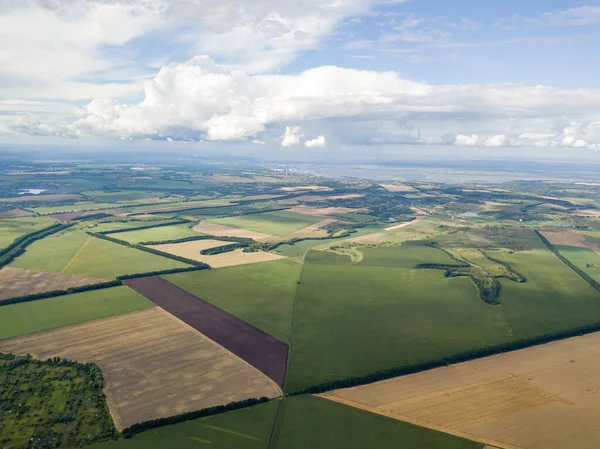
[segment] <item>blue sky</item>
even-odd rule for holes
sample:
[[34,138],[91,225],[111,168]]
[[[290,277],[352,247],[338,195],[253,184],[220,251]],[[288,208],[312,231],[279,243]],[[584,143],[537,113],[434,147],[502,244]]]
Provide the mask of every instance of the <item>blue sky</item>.
[[97,142],[184,141],[198,149],[205,145],[226,149],[246,145],[261,151],[370,151],[397,148],[407,151],[420,147],[489,149],[516,148],[596,152],[600,148],[600,57],[596,48],[600,38],[600,1],[349,0],[79,0],[0,2],[0,142],[59,142],[65,139],[83,145]]

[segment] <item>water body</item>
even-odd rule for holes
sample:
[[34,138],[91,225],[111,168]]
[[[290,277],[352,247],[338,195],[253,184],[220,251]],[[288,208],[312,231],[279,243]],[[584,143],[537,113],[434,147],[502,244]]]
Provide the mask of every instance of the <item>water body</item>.
[[46,189],[19,189],[19,195],[30,194],[34,195],[38,195],[48,190]]

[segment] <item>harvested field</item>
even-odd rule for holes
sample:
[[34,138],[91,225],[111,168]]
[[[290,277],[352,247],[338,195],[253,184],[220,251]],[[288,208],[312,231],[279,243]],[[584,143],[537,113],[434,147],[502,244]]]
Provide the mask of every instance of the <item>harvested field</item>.
[[586,247],[585,243],[585,239],[583,235],[576,231],[568,230],[566,231],[541,231],[542,235],[553,245],[569,246],[582,247]]
[[329,191],[333,190],[332,188],[325,186],[310,185],[308,186],[302,186],[286,187],[282,187],[277,190],[279,190],[287,192],[310,191]]
[[57,356],[81,362],[94,362],[100,366],[105,377],[105,389],[109,405],[116,427],[120,430],[140,422],[261,396],[276,397],[280,395],[280,390],[273,382],[261,373],[203,335],[161,309],[156,308],[42,332],[0,342],[0,351],[21,354],[30,353],[41,360]]
[[320,229],[338,221],[335,219],[326,219],[319,222],[313,224],[293,233],[292,236],[297,237],[324,237],[328,236],[327,231]]
[[65,290],[70,288],[101,283],[107,280],[68,274],[39,271],[10,267],[5,267],[0,270],[0,301],[10,298],[30,295],[58,290]]
[[505,354],[494,356],[363,386],[334,391],[323,396],[333,400],[394,418],[475,440],[497,448],[558,449],[573,447],[584,449],[596,448],[600,439],[600,427],[596,424],[600,406],[597,396],[600,391],[600,332]]
[[285,381],[288,352],[288,345],[272,336],[213,305],[197,297],[160,277],[135,278],[125,282],[128,286],[171,313],[261,371],[282,387]]
[[371,244],[378,243],[382,238],[387,236],[387,234],[379,232],[377,233],[369,234],[345,240],[347,242],[363,244]]
[[422,220],[423,220],[424,216],[420,214],[420,216],[413,220],[412,221],[403,223],[389,227],[384,229],[386,231],[392,231],[405,228],[413,225],[417,223]]
[[2,212],[0,212],[0,218],[10,218],[23,217],[34,216],[35,214],[31,212],[20,209],[13,209],[13,210]]
[[210,235],[221,237],[231,237],[250,238],[259,242],[269,242],[278,240],[277,236],[252,231],[208,222],[203,222],[193,228],[195,231]]
[[345,199],[351,199],[360,198],[364,197],[364,194],[341,194],[337,195],[303,195],[292,198],[278,201],[284,204],[294,204],[300,202],[314,202],[330,200]]
[[359,208],[335,207],[327,207],[321,208],[303,205],[291,207],[290,211],[293,212],[307,215],[320,216],[325,216],[335,214],[340,214],[356,212],[363,212],[369,210],[365,208]]
[[301,231],[316,231],[331,224],[336,222],[338,220],[334,219],[326,219],[305,228]]
[[406,185],[386,184],[381,184],[381,188],[382,187],[390,192],[394,192],[395,193],[399,192],[406,193],[414,192],[418,191],[414,187]]
[[202,240],[173,244],[147,245],[147,247],[153,249],[161,251],[194,260],[197,260],[197,256],[200,256],[200,251],[204,250],[228,245],[235,242],[230,242],[208,239],[210,240]]
[[592,209],[587,209],[583,210],[578,210],[573,213],[573,215],[588,217],[600,217],[600,210]]
[[0,202],[42,202],[46,201],[51,202],[58,201],[75,200],[79,200],[83,198],[83,196],[78,194],[51,194],[45,195],[23,195],[16,197],[4,198],[0,198]]

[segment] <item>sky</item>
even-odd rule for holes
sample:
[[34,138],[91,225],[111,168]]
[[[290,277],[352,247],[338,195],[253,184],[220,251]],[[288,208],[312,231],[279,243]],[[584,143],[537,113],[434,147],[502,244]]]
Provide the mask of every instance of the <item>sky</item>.
[[224,152],[243,147],[245,151],[293,153],[383,151],[396,149],[417,154],[430,148],[449,152],[470,149],[482,155],[507,150],[506,154],[585,151],[600,155],[600,1],[529,0],[0,0],[0,143],[24,143],[92,146],[99,143],[119,146],[153,141],[152,146],[186,145],[197,150],[204,147]]

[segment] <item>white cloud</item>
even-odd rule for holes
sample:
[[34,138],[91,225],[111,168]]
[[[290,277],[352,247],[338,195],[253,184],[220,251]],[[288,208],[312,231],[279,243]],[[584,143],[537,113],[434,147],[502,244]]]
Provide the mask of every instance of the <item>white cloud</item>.
[[505,135],[493,135],[495,136],[490,136],[483,144],[484,146],[491,147],[500,147],[505,146],[506,142],[507,144],[507,139]]
[[583,26],[596,24],[600,24],[600,6],[581,6],[560,11],[550,12],[544,14],[542,18],[545,23],[556,26]]
[[457,146],[477,146],[481,144],[481,139],[479,135],[475,134],[473,134],[470,136],[460,134],[456,136],[454,143]]
[[327,145],[327,141],[325,137],[326,136],[321,135],[316,138],[311,140],[307,140],[304,145],[308,148],[325,148]]
[[294,146],[300,144],[300,140],[302,136],[301,132],[301,128],[297,126],[287,126],[282,138],[281,142],[281,146],[286,147]]

